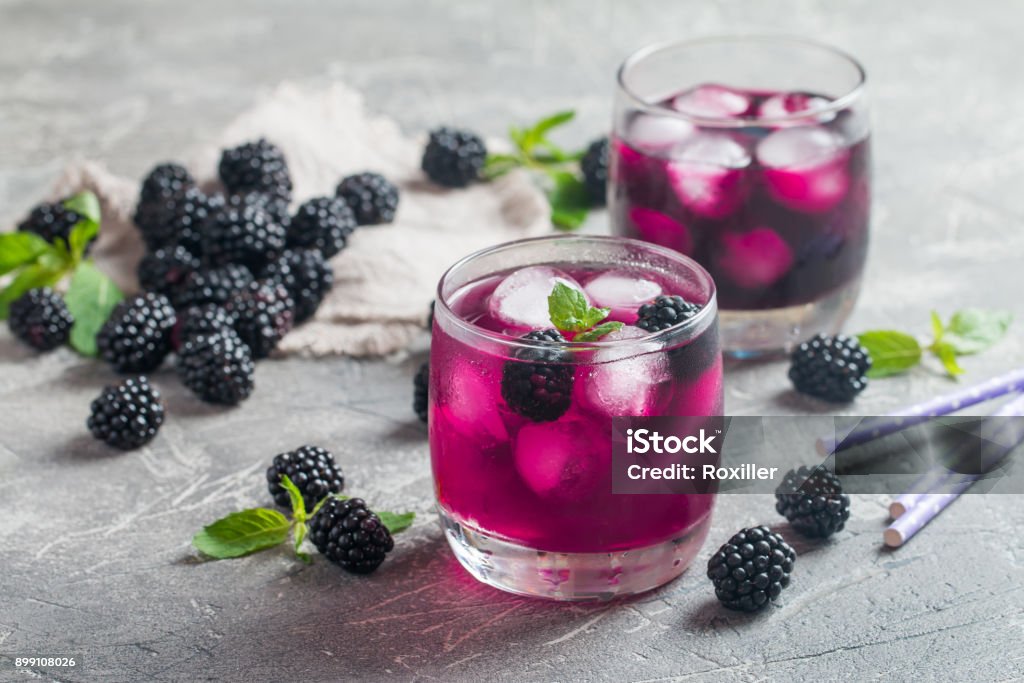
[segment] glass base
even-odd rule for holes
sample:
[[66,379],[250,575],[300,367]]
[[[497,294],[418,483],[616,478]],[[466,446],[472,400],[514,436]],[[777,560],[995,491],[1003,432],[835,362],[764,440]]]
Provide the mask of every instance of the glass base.
[[859,292],[861,279],[857,278],[839,289],[814,302],[783,308],[742,311],[720,309],[720,328],[722,336],[723,354],[742,359],[778,356],[789,352],[799,343],[819,333],[834,334],[839,331],[852,310]]
[[710,514],[685,534],[675,539],[651,546],[620,552],[588,553],[564,553],[540,551],[501,540],[456,520],[443,509],[438,508],[441,523],[450,546],[463,567],[478,580],[501,590],[516,594],[565,601],[603,601],[644,592],[658,587],[681,575],[698,553],[707,535],[710,525]]

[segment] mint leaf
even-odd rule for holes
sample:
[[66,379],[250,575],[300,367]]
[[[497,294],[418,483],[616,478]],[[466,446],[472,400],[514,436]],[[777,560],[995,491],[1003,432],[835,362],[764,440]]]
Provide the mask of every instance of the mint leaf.
[[975,309],[965,309],[954,313],[943,334],[937,337],[950,347],[958,355],[974,354],[986,350],[1004,336],[1012,321],[1013,315],[1007,311]]
[[890,330],[878,330],[867,332],[857,335],[859,341],[868,351],[872,360],[872,368],[868,371],[867,377],[876,378],[902,373],[920,363],[922,355],[922,348],[916,339],[912,336],[901,332]]
[[543,138],[548,132],[569,122],[575,117],[575,110],[564,110],[543,118],[534,125],[530,132],[538,139]]
[[957,363],[957,351],[952,345],[944,341],[933,343],[930,349],[935,356],[939,359],[947,373],[954,378],[964,373],[963,368]]
[[10,304],[19,298],[30,289],[53,285],[60,280],[63,275],[63,271],[50,267],[41,257],[39,262],[31,264],[22,268],[10,283],[0,293],[0,320],[7,319]]
[[596,341],[608,334],[624,327],[623,322],[614,321],[610,321],[601,324],[588,331],[581,333],[574,337],[573,341],[582,342],[589,342]]
[[505,174],[523,164],[517,156],[505,154],[498,154],[492,153],[487,156],[483,170],[483,177],[488,180],[492,180]]
[[91,261],[83,261],[78,266],[73,275],[65,300],[69,310],[75,319],[70,336],[70,345],[80,353],[87,356],[95,356],[97,352],[96,343],[96,335],[109,316],[113,308],[123,297],[122,293],[109,277],[97,269]]
[[99,230],[99,226],[96,222],[89,220],[81,220],[72,229],[69,236],[69,242],[68,247],[72,258],[77,262],[83,258],[87,245],[97,236]]
[[82,191],[70,197],[63,202],[64,207],[75,212],[90,221],[98,225],[101,221],[101,213],[99,201],[95,194],[90,191]]
[[282,475],[280,481],[281,486],[287,491],[289,495],[293,519],[300,522],[306,521],[306,513],[305,504],[300,491],[287,475]]
[[415,517],[415,512],[397,513],[384,511],[376,513],[381,521],[391,534],[396,534],[408,528],[412,523]]
[[589,194],[583,182],[572,172],[556,170],[547,172],[553,183],[548,195],[549,202],[551,206],[551,219],[555,226],[564,230],[574,230],[580,227],[586,219],[591,202]]
[[0,234],[0,275],[4,275],[18,267],[34,262],[44,253],[52,248],[50,244],[40,236],[34,233],[25,231],[12,232]]
[[207,526],[193,537],[193,544],[200,552],[214,559],[222,559],[239,557],[282,544],[287,540],[291,522],[280,512],[265,508],[256,508],[233,513]]
[[594,308],[590,306],[582,292],[561,282],[557,282],[548,298],[549,317],[558,330],[570,332],[581,332],[587,330],[604,319],[610,313],[610,309],[604,308]]

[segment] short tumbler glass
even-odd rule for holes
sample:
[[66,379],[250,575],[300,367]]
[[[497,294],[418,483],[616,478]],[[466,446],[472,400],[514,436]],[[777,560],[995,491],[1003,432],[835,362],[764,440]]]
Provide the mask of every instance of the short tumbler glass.
[[[556,236],[513,242],[476,253],[455,264],[440,280],[433,324],[429,388],[429,436],[437,506],[448,541],[460,563],[478,580],[513,593],[563,600],[607,599],[653,589],[679,575],[694,558],[708,532],[714,493],[618,494],[612,492],[612,418],[619,416],[696,416],[691,425],[722,414],[722,364],[714,282],[701,266],[678,252],[642,241],[598,236]],[[543,343],[522,339],[526,331],[552,327],[547,318],[547,294],[554,279],[584,290],[592,303],[611,309],[610,318],[627,326],[599,341]],[[659,293],[676,294],[703,307],[691,319],[652,334],[636,327],[638,306]],[[506,311],[534,321],[518,327],[500,319]],[[531,393],[537,382],[549,382],[541,394]]]
[[709,271],[717,284],[724,352],[741,357],[778,353],[815,334],[837,332],[854,305],[867,252],[871,185],[869,135],[864,70],[853,58],[835,49],[805,40],[780,37],[724,37],[649,46],[630,56],[619,69],[610,157],[609,201],[613,233],[670,247],[693,257]]

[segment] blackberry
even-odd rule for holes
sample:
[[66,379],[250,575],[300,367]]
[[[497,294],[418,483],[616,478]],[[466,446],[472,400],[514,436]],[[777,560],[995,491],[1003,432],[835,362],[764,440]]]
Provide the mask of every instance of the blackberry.
[[425,362],[419,368],[414,378],[413,409],[420,421],[426,423],[428,419],[429,362]]
[[843,529],[850,514],[850,498],[842,492],[842,486],[837,476],[823,467],[814,468],[802,466],[798,469],[789,471],[776,491],[776,511],[787,519],[795,530],[806,536],[814,538],[825,538]]
[[232,329],[225,329],[214,333],[196,336],[186,340],[178,353],[177,372],[184,385],[205,402],[234,405],[249,397],[254,389],[254,365],[249,349]]
[[325,258],[330,258],[345,248],[349,237],[357,226],[355,215],[345,201],[335,197],[318,197],[309,200],[300,206],[291,220],[287,232],[287,243],[289,247],[312,248],[318,249]]
[[142,182],[140,194],[140,203],[148,203],[162,198],[178,196],[186,190],[195,186],[196,182],[192,175],[182,165],[175,163],[163,163],[154,167]]
[[228,329],[234,330],[234,317],[218,304],[212,304],[191,307],[177,315],[178,321],[172,336],[172,345],[177,349],[190,339],[201,334],[206,335]]
[[284,287],[270,282],[253,282],[245,288],[233,295],[225,305],[225,311],[235,319],[234,328],[240,338],[251,350],[253,359],[261,359],[269,355],[288,331],[292,328],[294,319],[294,304]]
[[872,364],[868,351],[854,338],[843,335],[829,336],[819,334],[802,343],[792,352],[788,375],[796,390],[804,394],[830,402],[841,403],[852,401],[867,385],[866,374]]
[[127,378],[118,384],[106,386],[101,393],[92,403],[87,425],[93,436],[116,448],[128,450],[140,447],[153,439],[164,421],[164,409],[159,392],[151,386],[144,375],[134,378]]
[[[507,361],[503,367],[501,395],[512,410],[536,422],[555,421],[570,408],[574,376],[574,369],[566,352],[555,348],[546,348],[539,345],[520,349],[515,354],[516,360]],[[522,336],[523,340],[549,345],[566,341],[556,329],[534,331]]]
[[8,325],[13,335],[25,343],[40,351],[49,351],[65,343],[69,336],[74,320],[63,299],[51,289],[47,287],[30,290],[9,305]]
[[322,301],[333,285],[333,270],[318,250],[287,250],[264,270],[263,278],[282,286],[286,289],[294,304],[294,322],[298,324],[312,317]]
[[660,295],[651,302],[643,305],[638,310],[638,319],[635,325],[648,332],[655,332],[668,329],[693,317],[703,308],[696,304],[688,302],[682,297],[677,295]]
[[18,231],[35,233],[48,242],[54,243],[58,237],[67,245],[72,228],[83,218],[78,213],[65,207],[61,202],[55,203],[43,203],[35,206],[29,214],[18,226]]
[[187,249],[181,245],[164,247],[145,255],[138,265],[137,274],[140,285],[143,290],[157,292],[170,296],[184,281],[191,273],[200,268],[200,261]]
[[176,195],[164,195],[152,200],[141,202],[137,207],[133,219],[148,249],[154,251],[163,247],[179,245],[189,250],[194,256],[202,256],[204,227],[211,216],[223,207],[225,201],[218,195],[208,195],[195,187],[191,187]]
[[262,138],[254,142],[249,142],[234,148],[223,150],[217,173],[230,193],[249,192],[253,191],[276,195],[287,200],[291,198],[292,184],[287,163],[281,150],[273,144]]
[[234,206],[228,205],[212,214],[205,225],[203,247],[204,256],[211,266],[221,266],[230,263],[244,265],[256,272],[284,250],[286,234],[284,226],[274,220],[270,213],[256,201]]
[[607,136],[594,141],[590,144],[580,162],[580,166],[587,191],[594,205],[603,206],[606,202],[609,156],[609,141]]
[[309,538],[316,548],[329,560],[341,566],[344,570],[358,574],[371,574],[384,560],[387,553],[393,549],[394,543],[390,533],[378,516],[367,508],[365,502],[358,498],[342,500],[330,497],[309,523]]
[[370,225],[393,222],[399,202],[399,191],[397,187],[381,175],[376,173],[366,172],[345,177],[336,188],[336,195],[347,203],[353,212],[359,225]]
[[447,187],[464,187],[479,178],[487,156],[487,150],[481,138],[470,132],[441,127],[431,132],[422,159],[421,168],[434,182]]
[[320,447],[305,445],[294,451],[281,453],[274,457],[272,465],[266,471],[269,492],[278,506],[291,508],[290,493],[280,484],[282,475],[287,475],[300,491],[307,512],[311,511],[319,501],[329,494],[341,492],[344,485],[344,478],[331,453]]
[[763,608],[778,597],[782,590],[789,585],[791,572],[796,558],[796,553],[779,534],[771,532],[765,525],[740,530],[711,557],[708,563],[707,575],[714,584],[716,597],[726,608],[753,613]]
[[119,372],[128,373],[148,372],[158,367],[170,351],[171,331],[176,321],[174,309],[166,296],[156,293],[145,293],[123,301],[115,307],[108,319],[97,334],[96,341],[100,355]]
[[224,304],[236,293],[255,280],[249,268],[235,264],[230,264],[219,268],[191,272],[174,294],[175,308],[182,309],[209,303]]
[[227,200],[229,206],[237,208],[243,208],[249,204],[258,206],[268,213],[275,222],[287,229],[290,222],[289,207],[289,200],[276,195],[257,192],[247,192],[243,193],[230,195]]

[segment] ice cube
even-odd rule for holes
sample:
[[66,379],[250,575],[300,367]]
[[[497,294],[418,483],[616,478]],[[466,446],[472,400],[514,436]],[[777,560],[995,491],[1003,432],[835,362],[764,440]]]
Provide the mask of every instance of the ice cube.
[[497,408],[500,403],[500,379],[497,375],[491,376],[475,363],[463,361],[453,364],[447,383],[443,385],[441,403],[450,424],[458,431],[467,437],[479,441],[501,442],[509,438],[508,432]]
[[724,218],[736,210],[743,201],[745,192],[744,169],[750,165],[751,158],[746,149],[729,135],[722,133],[700,133],[673,150],[673,160],[665,166],[668,178],[676,194],[684,206],[701,216],[717,219]]
[[490,296],[488,304],[490,316],[513,328],[536,330],[553,327],[548,310],[548,297],[557,282],[574,288],[582,292],[582,287],[567,274],[559,270],[544,266],[531,266],[519,270],[504,279],[495,289]]
[[817,126],[801,126],[777,130],[763,139],[757,147],[757,159],[765,167],[764,176],[769,191],[778,202],[792,209],[809,213],[822,213],[831,210],[843,199],[850,184],[846,164],[849,154],[840,137],[831,131]]
[[[758,117],[771,119],[803,114],[823,122],[834,118],[834,114],[815,116],[815,112],[827,108],[830,103],[828,99],[804,93],[794,92],[790,93],[778,93],[764,100],[758,108]],[[800,125],[801,122],[806,124],[808,118],[801,118],[785,125]]]
[[647,241],[677,250],[683,253],[690,253],[692,249],[692,241],[688,229],[681,223],[666,215],[655,210],[640,206],[635,206],[629,209],[629,219],[636,228],[641,238]]
[[710,118],[733,118],[741,116],[747,113],[751,106],[750,99],[744,94],[733,89],[718,85],[702,85],[685,92],[675,97],[672,102],[672,107],[679,112],[694,116]]
[[603,337],[602,341],[638,340],[637,343],[595,351],[589,375],[576,382],[576,400],[589,411],[608,416],[640,416],[660,414],[663,397],[662,383],[669,379],[668,359],[657,342],[639,342],[650,334],[633,326],[626,326]]
[[610,435],[587,420],[578,419],[528,425],[520,429],[516,437],[514,460],[517,472],[529,488],[544,498],[566,501],[578,501],[588,499],[610,476],[611,444]]
[[591,280],[584,286],[584,290],[595,306],[614,309],[623,308],[635,309],[640,305],[653,299],[662,293],[662,288],[657,282],[634,275],[627,271],[619,271],[611,270],[603,273]]
[[695,127],[689,122],[674,116],[660,116],[641,114],[634,116],[628,127],[627,137],[629,144],[638,149],[652,154],[659,155],[667,152],[687,139],[695,132]]
[[791,269],[794,259],[792,249],[775,231],[767,227],[759,227],[742,234],[726,233],[721,236],[723,251],[718,259],[718,265],[736,285],[746,288],[754,288],[768,286],[782,278]]

